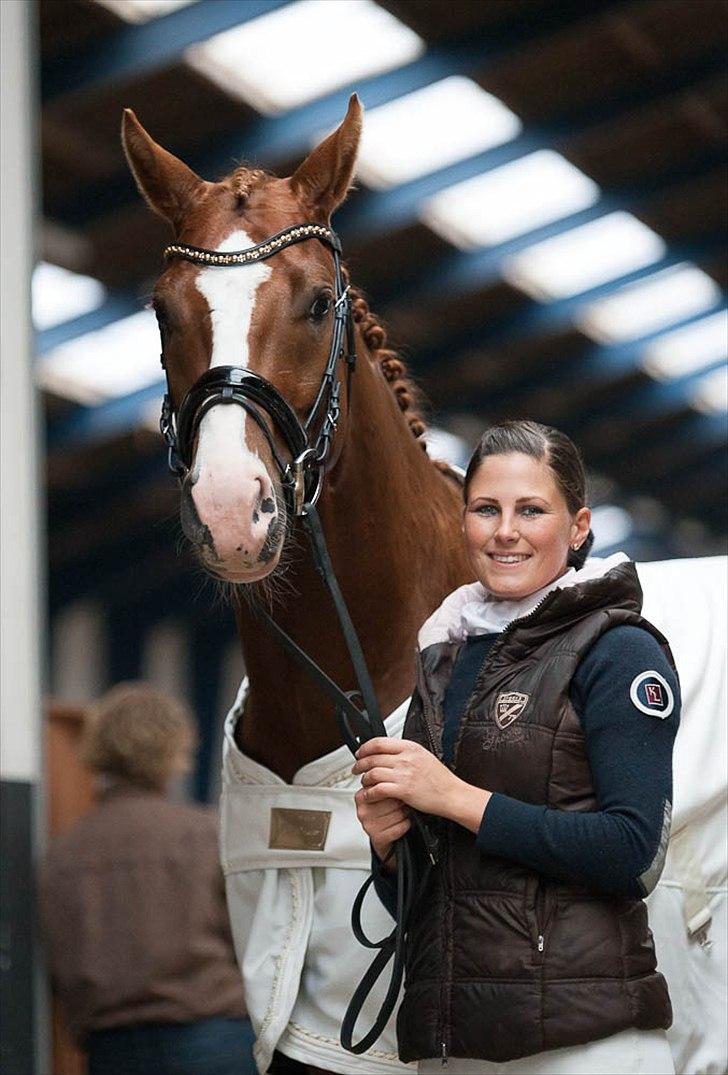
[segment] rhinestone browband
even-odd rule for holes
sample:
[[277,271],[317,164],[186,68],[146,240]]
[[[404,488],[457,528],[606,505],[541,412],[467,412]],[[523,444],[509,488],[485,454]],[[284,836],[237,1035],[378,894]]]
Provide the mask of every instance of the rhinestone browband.
[[286,229],[260,244],[243,250],[227,252],[212,251],[186,244],[172,244],[167,246],[164,251],[165,258],[181,258],[199,264],[220,266],[244,264],[263,260],[285,247],[309,238],[319,238],[326,242],[339,253],[341,248],[338,236],[330,229],[322,225],[309,224]]

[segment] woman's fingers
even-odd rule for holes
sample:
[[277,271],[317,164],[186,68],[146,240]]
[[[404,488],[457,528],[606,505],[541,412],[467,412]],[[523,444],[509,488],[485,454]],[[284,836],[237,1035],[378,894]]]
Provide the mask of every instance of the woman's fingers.
[[413,744],[406,740],[383,737],[375,737],[362,745],[357,751],[355,757],[359,760],[374,754],[396,754],[411,747]]
[[389,798],[394,798],[402,791],[394,784],[385,782],[381,782],[369,787],[361,788],[356,794],[357,801],[368,805],[377,803]]
[[361,781],[362,787],[369,787],[384,781],[393,783],[395,774],[392,768],[384,767],[377,767],[371,769],[362,775]]
[[389,752],[383,752],[381,753],[371,754],[363,758],[358,758],[351,771],[354,774],[364,773],[371,770],[374,767],[387,767],[392,768],[401,763],[401,754],[396,754]]

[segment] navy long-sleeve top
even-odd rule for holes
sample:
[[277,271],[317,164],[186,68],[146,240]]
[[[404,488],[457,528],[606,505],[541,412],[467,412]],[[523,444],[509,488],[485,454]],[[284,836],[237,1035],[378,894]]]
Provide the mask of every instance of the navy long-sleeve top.
[[[680,694],[676,675],[655,638],[640,627],[617,626],[601,636],[581,661],[570,684],[570,697],[582,725],[598,810],[588,812],[564,811],[527,803],[497,792],[491,795],[475,840],[482,853],[515,861],[552,879],[619,898],[641,898],[653,888],[661,868],[672,803],[672,749],[679,722]],[[443,737],[444,762],[450,763],[460,721],[480,670],[499,634],[469,637],[457,658],[443,704],[445,721]],[[388,910],[393,911],[393,888],[387,875],[378,880],[376,888]]]

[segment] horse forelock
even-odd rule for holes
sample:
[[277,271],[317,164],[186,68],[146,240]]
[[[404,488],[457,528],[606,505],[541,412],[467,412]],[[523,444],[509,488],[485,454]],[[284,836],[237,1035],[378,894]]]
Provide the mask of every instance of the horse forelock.
[[243,200],[248,198],[252,191],[263,185],[270,176],[265,171],[241,165],[232,172],[223,182],[228,185],[237,198]]

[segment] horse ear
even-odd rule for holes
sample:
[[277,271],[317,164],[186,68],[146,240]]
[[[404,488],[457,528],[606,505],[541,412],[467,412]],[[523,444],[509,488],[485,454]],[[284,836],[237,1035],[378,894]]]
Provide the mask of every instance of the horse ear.
[[345,198],[352,180],[362,127],[363,108],[356,93],[350,97],[347,113],[341,125],[312,151],[290,179],[293,192],[303,201],[313,216],[327,223],[331,215]]
[[124,109],[121,136],[125,155],[140,192],[152,210],[166,219],[176,227],[193,196],[204,182],[189,167],[154,141],[141,124],[131,109]]

